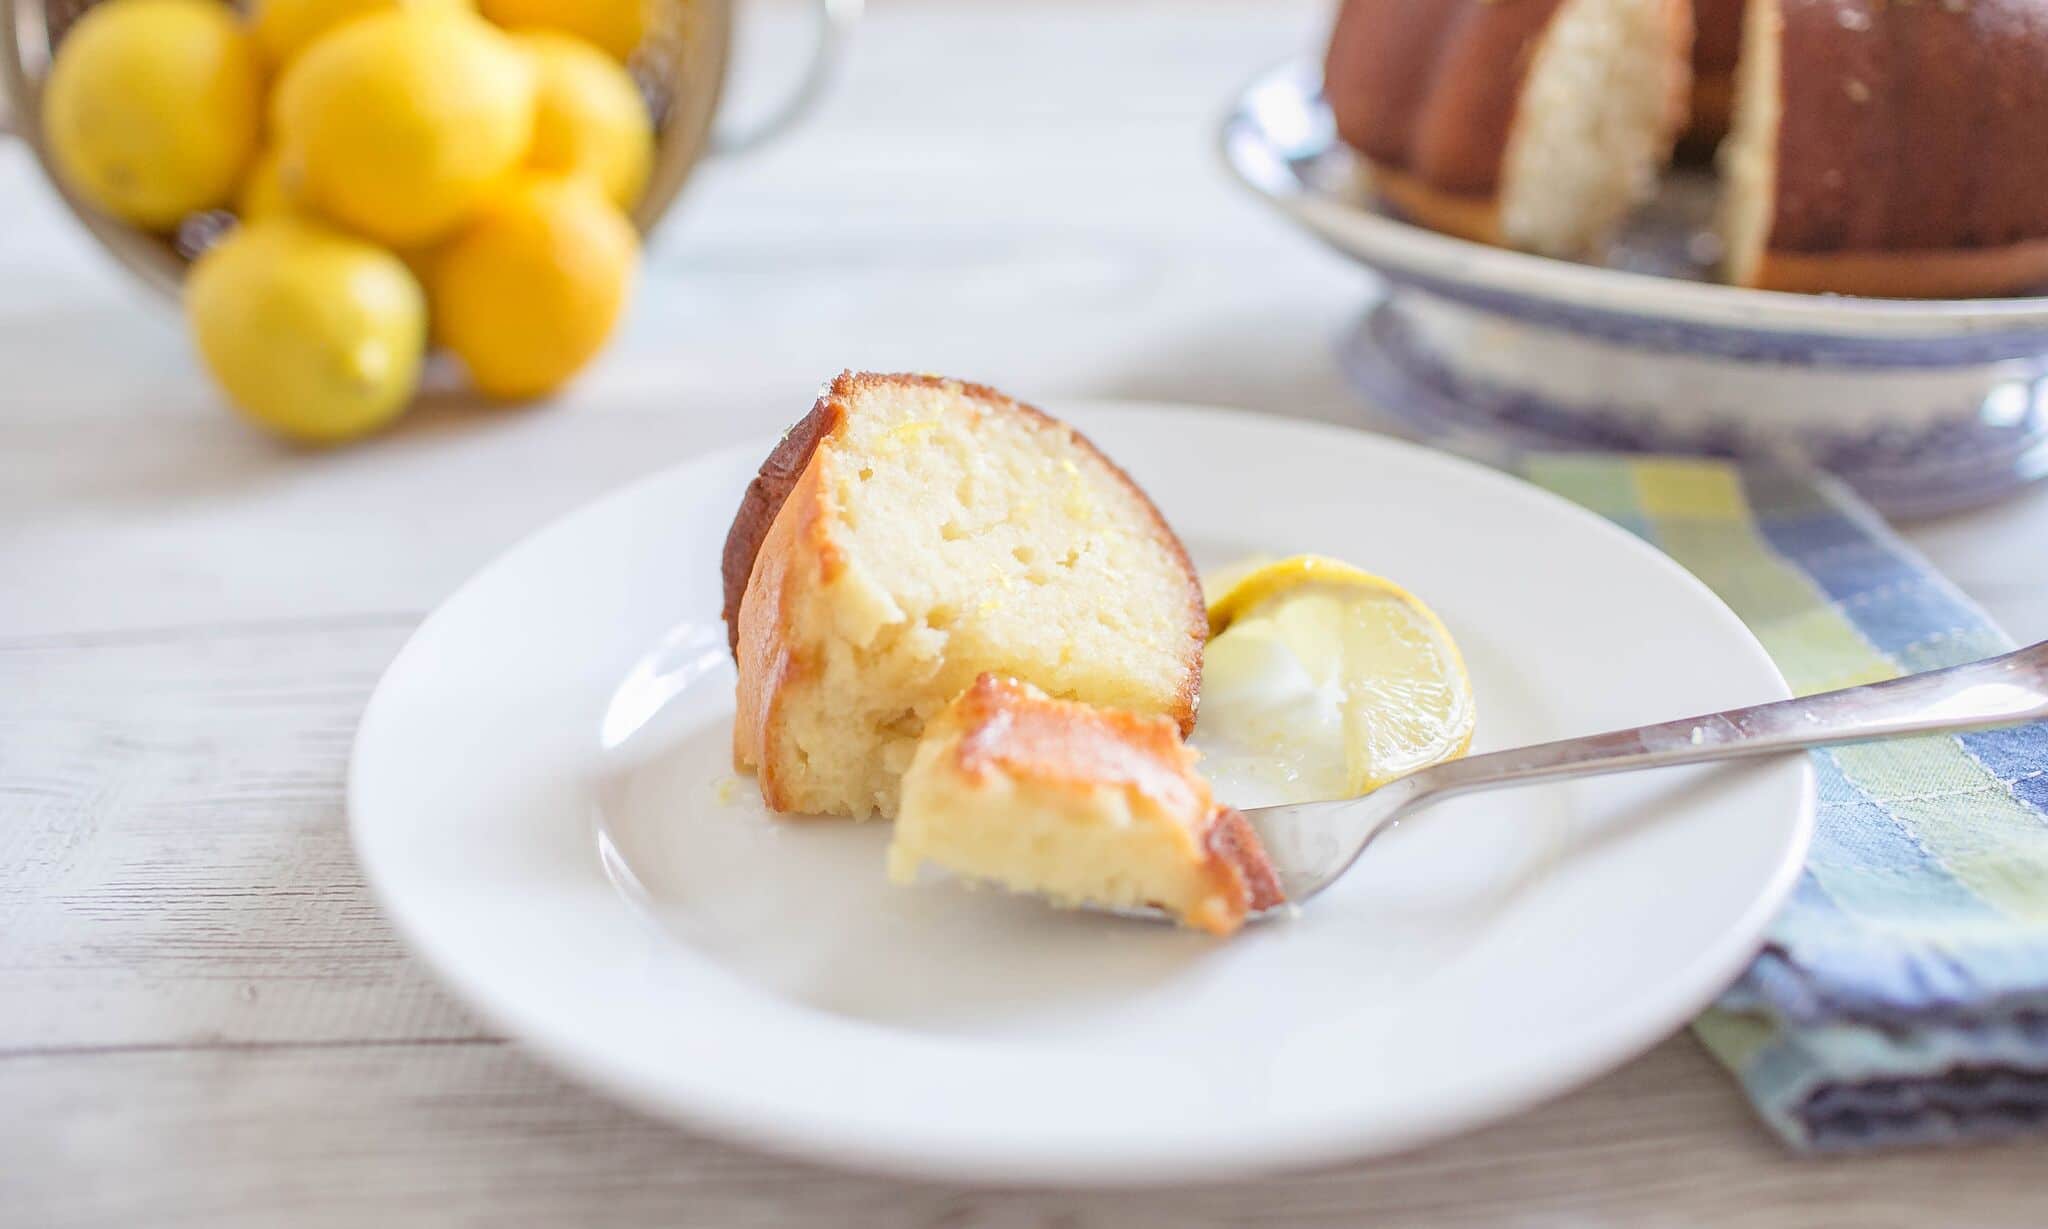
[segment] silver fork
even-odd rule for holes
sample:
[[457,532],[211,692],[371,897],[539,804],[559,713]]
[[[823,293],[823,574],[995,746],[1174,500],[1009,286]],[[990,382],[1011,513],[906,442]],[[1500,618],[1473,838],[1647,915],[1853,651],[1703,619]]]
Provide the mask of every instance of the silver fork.
[[1429,767],[1350,800],[1274,806],[1246,812],[1276,871],[1288,904],[1263,910],[1256,917],[1267,918],[1308,902],[1347,872],[1377,837],[1416,812],[1446,798],[1478,791],[1628,771],[1791,753],[1819,746],[1941,732],[1964,732],[2048,719],[2048,641],[1993,658],[1878,683],[1653,725],[1474,756]]

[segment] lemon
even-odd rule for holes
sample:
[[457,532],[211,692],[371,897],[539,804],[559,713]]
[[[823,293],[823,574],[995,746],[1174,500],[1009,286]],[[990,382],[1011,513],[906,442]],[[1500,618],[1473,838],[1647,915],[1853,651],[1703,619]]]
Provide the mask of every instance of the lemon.
[[638,200],[647,178],[654,147],[651,121],[638,89],[618,63],[592,44],[569,34],[533,29],[513,36],[534,67],[536,94],[534,134],[527,164],[540,171],[590,175],[619,208],[630,210]]
[[623,215],[587,179],[530,179],[493,203],[431,259],[428,287],[438,338],[463,361],[477,387],[491,396],[516,399],[543,395],[567,381],[603,347],[631,292],[638,237]]
[[240,219],[245,222],[292,213],[297,209],[296,202],[284,179],[281,153],[275,146],[260,152],[249,168],[234,198],[235,210]]
[[458,225],[501,185],[525,154],[532,134],[533,88],[531,68],[508,37],[472,16],[414,6],[366,15],[344,24],[313,44],[287,70],[274,97],[274,125],[284,148],[285,169],[305,203],[334,222],[394,247],[432,242]]
[[582,37],[623,62],[645,37],[649,22],[649,0],[479,0],[480,11],[492,21],[511,29],[554,29]]
[[1353,796],[1431,764],[1462,755],[1474,733],[1475,707],[1463,659],[1446,627],[1423,602],[1396,584],[1338,561],[1316,556],[1299,556],[1262,565],[1230,585],[1211,603],[1200,732],[1217,744],[1210,758],[1257,757],[1273,764],[1294,798]]
[[273,65],[285,65],[327,31],[350,19],[369,13],[415,4],[429,7],[472,9],[469,0],[256,0],[251,11],[252,29],[259,46]]
[[186,278],[184,299],[188,322],[206,365],[241,411],[267,427],[298,440],[327,443],[359,436],[386,424],[405,407],[415,387],[425,348],[426,310],[421,286],[398,258],[373,245],[300,218],[276,217],[242,225],[199,259]]
[[213,0],[111,0],[88,11],[59,44],[43,97],[43,133],[62,181],[90,205],[143,228],[168,231],[186,214],[225,204],[255,150],[260,122],[262,81],[257,56],[231,10]]

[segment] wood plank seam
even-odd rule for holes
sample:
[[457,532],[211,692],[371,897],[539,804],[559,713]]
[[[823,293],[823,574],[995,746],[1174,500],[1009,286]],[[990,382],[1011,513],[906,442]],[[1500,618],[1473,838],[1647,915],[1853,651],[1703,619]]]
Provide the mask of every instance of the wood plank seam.
[[507,1037],[480,1033],[475,1036],[395,1038],[294,1040],[223,1039],[212,1041],[165,1042],[67,1046],[43,1045],[0,1049],[0,1060],[46,1058],[82,1058],[144,1054],[258,1053],[284,1053],[301,1051],[423,1047],[498,1046],[510,1043]]

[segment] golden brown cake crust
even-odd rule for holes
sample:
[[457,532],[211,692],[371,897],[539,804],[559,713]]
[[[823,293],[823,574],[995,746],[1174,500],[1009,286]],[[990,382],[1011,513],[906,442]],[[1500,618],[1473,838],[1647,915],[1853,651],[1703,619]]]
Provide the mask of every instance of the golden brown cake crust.
[[723,604],[722,617],[728,628],[729,646],[737,654],[739,639],[739,608],[756,560],[770,527],[809,464],[821,440],[837,432],[843,422],[843,406],[836,400],[821,397],[810,412],[789,430],[761,466],[747,488],[726,539],[722,560]]
[[1746,0],[1693,0],[1694,40],[1693,60],[1698,73],[1726,76],[1733,73],[1739,57]]
[[1286,902],[1277,877],[1250,823],[1235,809],[1212,802],[1207,785],[1194,773],[1193,758],[1169,719],[1052,700],[1021,682],[985,673],[956,701],[953,712],[963,731],[953,754],[963,775],[979,776],[994,768],[1009,776],[1069,787],[1115,786],[1131,790],[1172,814],[1206,814],[1197,834],[1205,857],[1204,871],[1214,888],[1229,901],[1233,927],[1246,914]]
[[1274,868],[1248,819],[1237,809],[1218,804],[1205,838],[1211,856],[1238,876],[1250,911],[1259,912],[1288,902]]
[[1696,69],[1693,81],[1689,125],[1681,139],[1679,150],[1682,157],[1692,162],[1710,162],[1722,139],[1727,135],[1732,120],[1735,79],[1731,71],[1705,72]]
[[1765,287],[1882,295],[1946,297],[2018,291],[2048,280],[2041,245],[2048,235],[2048,5],[2041,0],[1972,0],[1967,4],[1903,4],[1864,0],[1779,0],[1782,116],[1778,135],[1772,223],[1763,269],[1753,283]]
[[1325,63],[1324,90],[1342,140],[1381,166],[1397,169],[1435,190],[1452,196],[1489,197],[1499,192],[1502,164],[1527,73],[1540,39],[1564,0],[1345,0],[1336,19]]
[[[733,757],[737,768],[756,770],[765,804],[775,812],[796,811],[795,802],[774,766],[780,762],[777,744],[783,725],[778,710],[782,696],[816,664],[802,657],[789,638],[789,572],[806,553],[821,557],[829,549],[816,495],[822,477],[813,463],[819,441],[840,428],[841,419],[829,418],[830,427],[814,434],[804,466],[769,520],[766,534],[756,540],[753,559],[732,631],[738,678]],[[727,561],[735,549],[729,537]]]
[[963,731],[954,755],[962,773],[976,777],[995,767],[1008,775],[1064,786],[1115,785],[1133,790],[1164,810],[1185,814],[1206,808],[1206,788],[1190,778],[1188,754],[1172,721],[1123,711],[1052,700],[1016,680],[984,672],[956,702],[954,709]]
[[1693,78],[1689,125],[1684,138],[1684,148],[1689,157],[1711,157],[1718,142],[1727,133],[1731,117],[1735,73],[1739,55],[1746,0],[1693,0]]
[[1498,245],[1502,242],[1499,198],[1494,195],[1467,195],[1443,191],[1391,166],[1371,161],[1371,183],[1375,192],[1411,220],[1431,230],[1478,242]]
[[1992,248],[1959,248],[1938,250],[1852,251],[1807,252],[1767,250],[1748,285],[1758,289],[1895,298],[1961,298],[2029,292],[2048,285],[2048,237]]
[[[1324,93],[1342,141],[1368,158],[1382,194],[1423,226],[1477,241],[1500,244],[1499,205],[1505,161],[1528,73],[1542,40],[1566,0],[1344,0],[1333,29],[1324,65]],[[1672,136],[1683,126],[1691,105],[1686,58],[1694,34],[1690,0],[1666,0],[1667,46],[1679,59],[1663,131]]]

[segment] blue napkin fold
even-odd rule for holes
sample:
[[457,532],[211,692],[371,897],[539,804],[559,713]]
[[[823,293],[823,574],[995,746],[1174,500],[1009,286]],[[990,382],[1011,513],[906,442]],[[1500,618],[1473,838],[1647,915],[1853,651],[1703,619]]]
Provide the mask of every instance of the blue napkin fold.
[[[1764,1119],[1796,1150],[1830,1151],[1991,1138],[2048,1129],[2048,724],[2010,730],[1859,745],[1814,753],[1818,784],[1817,830],[1807,867],[1757,961],[1694,1027],[1704,1043],[1738,1077]],[[1637,532],[1696,573],[1746,621],[1798,693],[1816,692],[1969,661],[2014,647],[1987,615],[1892,533],[1864,504],[1831,480],[1703,460],[1644,457],[1531,455],[1514,463],[1526,476]]]

